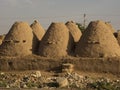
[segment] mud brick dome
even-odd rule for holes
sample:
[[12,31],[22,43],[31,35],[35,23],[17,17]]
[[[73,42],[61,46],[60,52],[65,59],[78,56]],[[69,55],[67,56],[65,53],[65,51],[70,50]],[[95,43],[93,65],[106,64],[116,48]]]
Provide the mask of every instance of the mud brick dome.
[[120,56],[120,45],[119,47],[118,43],[110,29],[105,23],[105,22],[99,20],[97,21],[92,21],[88,26],[81,38],[79,42],[75,51],[76,55],[82,57],[111,57]]
[[6,35],[4,40],[1,46],[0,47],[0,55],[11,56],[21,56],[28,55],[32,53],[32,45],[33,35],[32,30],[28,24],[29,23],[23,22],[15,22],[9,31],[7,35]]

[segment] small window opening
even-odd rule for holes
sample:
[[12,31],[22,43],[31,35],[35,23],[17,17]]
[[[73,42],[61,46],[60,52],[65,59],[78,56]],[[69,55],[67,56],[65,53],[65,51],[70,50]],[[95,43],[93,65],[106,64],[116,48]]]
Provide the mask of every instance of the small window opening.
[[2,42],[6,42],[9,43],[13,41],[10,40],[6,40]]
[[19,43],[21,41],[14,40],[14,43]]
[[117,39],[118,36],[118,33],[115,32],[114,35]]
[[23,40],[23,43],[27,42],[25,41],[27,40]]

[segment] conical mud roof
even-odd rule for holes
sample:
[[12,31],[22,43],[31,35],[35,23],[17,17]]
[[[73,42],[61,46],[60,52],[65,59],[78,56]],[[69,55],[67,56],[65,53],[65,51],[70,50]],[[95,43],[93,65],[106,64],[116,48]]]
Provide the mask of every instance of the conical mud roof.
[[3,40],[4,40],[5,35],[0,35],[0,45],[1,45]]
[[68,28],[74,40],[74,42],[78,42],[79,41],[82,34],[80,30],[76,24],[72,21],[68,21],[66,24],[66,25]]
[[57,57],[66,56],[67,54],[67,50],[69,38],[69,31],[65,24],[63,23],[52,23],[48,29],[41,42],[39,48],[39,54],[43,56],[50,57]]
[[41,40],[45,33],[45,31],[39,22],[35,20],[31,25],[31,27],[33,31],[33,42],[32,51],[34,54],[38,53],[39,44]]
[[37,40],[41,40],[45,33],[45,31],[39,22],[35,20],[31,25],[31,27],[35,36],[39,39]]
[[105,23],[109,28],[112,32],[113,33],[116,31],[112,26],[110,23],[106,22]]
[[116,37],[117,40],[120,46],[120,30],[119,30],[115,33],[117,34]]
[[75,51],[76,53],[76,55],[83,57],[109,57],[120,56],[120,48],[118,44],[116,39],[115,38],[113,34],[106,24],[102,21],[94,21],[92,22],[91,22],[85,31],[81,38]]
[[0,39],[0,46],[2,43],[2,39]]
[[6,36],[1,46],[0,47],[0,53],[1,55],[12,56],[19,56],[23,55],[22,56],[31,54],[32,53],[31,49],[32,51],[32,41],[33,37],[32,30],[28,24],[29,23],[23,22],[15,22]]

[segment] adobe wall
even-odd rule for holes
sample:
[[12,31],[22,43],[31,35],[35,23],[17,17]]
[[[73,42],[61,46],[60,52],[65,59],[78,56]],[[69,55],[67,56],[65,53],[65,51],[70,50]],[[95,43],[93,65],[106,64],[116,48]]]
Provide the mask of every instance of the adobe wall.
[[19,58],[2,58],[1,56],[0,61],[0,71],[15,71],[32,70],[39,70],[52,71],[52,70],[54,71],[59,70],[60,72],[61,68],[61,65],[64,63],[71,63],[75,66],[75,70],[80,71],[94,72],[103,73],[107,73],[118,74],[119,76],[120,72],[120,58],[78,58],[74,57],[70,58],[62,58],[54,59],[46,58],[38,56],[35,57],[31,56],[27,56],[29,57]]

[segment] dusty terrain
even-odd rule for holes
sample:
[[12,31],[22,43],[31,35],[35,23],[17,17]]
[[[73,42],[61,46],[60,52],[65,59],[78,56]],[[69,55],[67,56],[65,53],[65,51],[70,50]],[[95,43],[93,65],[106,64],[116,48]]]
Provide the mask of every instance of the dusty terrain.
[[[2,89],[4,90],[5,88],[14,90],[13,89],[17,90],[21,88],[22,89],[41,89],[45,90],[49,89],[54,90],[58,89],[73,90],[94,90],[100,88],[106,88],[108,90],[112,90],[113,87],[115,90],[119,90],[120,88],[120,79],[119,75],[116,75],[104,73],[95,73],[85,72],[75,71],[72,73],[63,73],[49,72],[32,70],[30,71],[23,71],[17,72],[19,71],[5,72],[0,72],[0,85],[1,89],[0,90]],[[58,82],[57,81],[58,78],[63,78],[63,79],[67,78],[69,84],[67,85],[65,85],[66,83],[65,81],[61,82],[66,86],[64,87],[60,87]],[[40,76],[39,74],[36,74],[36,72],[40,72]]]
[[[35,90],[33,89],[49,90],[49,89],[53,90],[57,90],[61,89],[66,90],[97,90],[100,88],[113,88],[111,89],[106,89],[109,90],[119,90],[120,88],[120,61],[119,57],[115,58],[83,58],[73,57],[69,56],[60,58],[47,58],[35,55],[28,55],[30,56],[20,57],[0,57],[0,71],[1,69],[0,76],[0,85],[1,89],[0,90],[5,90],[5,88],[12,89],[10,88],[14,88],[11,90],[20,90],[20,88],[23,89],[28,89]],[[69,73],[67,72],[63,73],[62,70],[62,64],[64,64],[65,63],[69,63],[74,65],[74,69],[73,72]],[[57,82],[57,78],[63,78],[63,81],[67,79],[69,84],[64,87],[59,87],[59,83]],[[36,72],[41,72],[37,74],[36,73]]]

